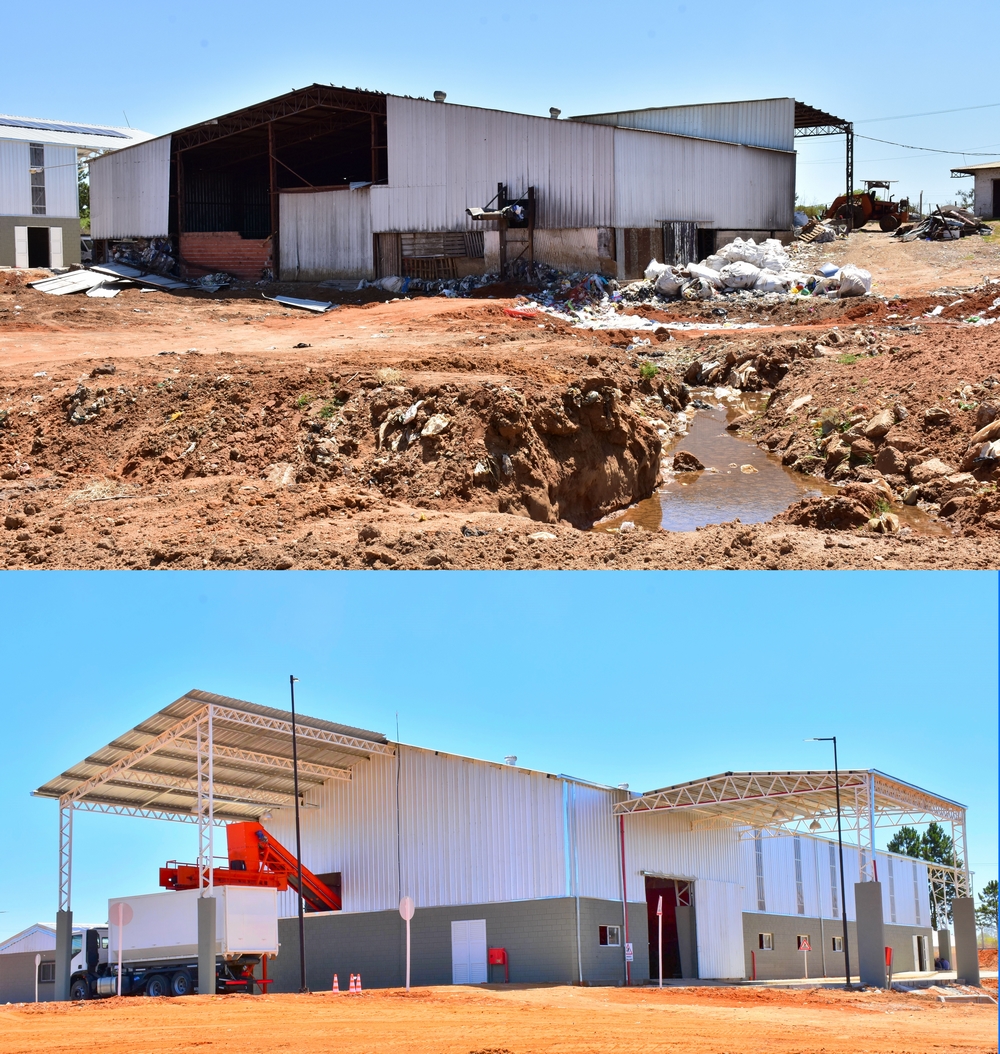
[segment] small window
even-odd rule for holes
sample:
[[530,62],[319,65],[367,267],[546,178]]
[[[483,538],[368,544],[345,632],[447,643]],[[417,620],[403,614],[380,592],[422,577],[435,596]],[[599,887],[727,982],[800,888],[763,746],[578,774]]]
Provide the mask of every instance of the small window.
[[773,950],[773,933],[758,933],[758,946],[759,950],[769,951]]
[[599,926],[599,944],[602,946],[610,946],[617,947],[621,945],[620,934],[620,926]]
[[109,949],[109,938],[107,934],[99,936],[99,945],[100,949],[105,950]]
[[41,962],[38,968],[38,982],[54,982],[55,978],[55,962]]
[[83,944],[83,933],[77,933],[72,935],[72,955],[75,956],[82,950]]
[[808,934],[800,934],[796,936],[796,947],[798,951],[803,951],[803,945],[808,944],[811,946],[811,942]]
[[843,938],[835,935],[832,939],[832,952],[843,952]]

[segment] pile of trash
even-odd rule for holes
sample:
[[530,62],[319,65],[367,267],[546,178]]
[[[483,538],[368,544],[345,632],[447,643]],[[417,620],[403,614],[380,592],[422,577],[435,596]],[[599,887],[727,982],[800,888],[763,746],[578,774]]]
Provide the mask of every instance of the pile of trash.
[[894,232],[894,236],[904,241],[923,240],[952,240],[971,235],[991,235],[994,230],[971,211],[957,207],[940,207],[917,224],[903,224]]
[[166,275],[176,272],[177,262],[174,256],[172,244],[168,238],[141,238],[118,241],[113,243],[110,248],[110,262],[125,264],[144,270]]
[[849,263],[840,269],[829,263],[819,268],[820,274],[811,274],[798,269],[778,239],[767,239],[758,245],[751,239],[736,238],[700,263],[691,263],[681,267],[674,267],[652,260],[645,272],[646,280],[652,282],[655,292],[663,297],[702,300],[746,290],[762,293],[776,293],[790,295],[825,295],[832,299],[867,295],[871,288],[871,274]]

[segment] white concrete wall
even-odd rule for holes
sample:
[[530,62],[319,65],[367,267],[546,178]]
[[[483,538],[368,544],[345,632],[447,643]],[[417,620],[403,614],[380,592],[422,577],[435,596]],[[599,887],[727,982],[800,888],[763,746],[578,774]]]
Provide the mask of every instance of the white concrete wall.
[[974,213],[983,218],[1000,219],[1000,214],[994,214],[994,207],[993,181],[1000,179],[1000,165],[998,167],[977,172],[974,179]]

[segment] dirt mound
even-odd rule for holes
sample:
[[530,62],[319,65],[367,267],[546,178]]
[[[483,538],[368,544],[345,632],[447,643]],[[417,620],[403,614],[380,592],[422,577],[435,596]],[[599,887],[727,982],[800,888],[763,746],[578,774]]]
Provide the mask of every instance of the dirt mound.
[[990,949],[980,949],[978,953],[979,965],[981,969],[996,970],[998,966],[998,952],[996,948]]

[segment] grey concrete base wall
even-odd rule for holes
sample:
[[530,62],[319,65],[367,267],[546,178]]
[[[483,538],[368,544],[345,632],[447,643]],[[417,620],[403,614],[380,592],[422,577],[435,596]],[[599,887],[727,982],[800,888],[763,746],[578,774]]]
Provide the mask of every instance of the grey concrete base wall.
[[[824,953],[826,964],[826,977],[845,977],[844,953],[832,951],[832,938],[842,936],[842,921],[829,919],[821,920],[815,917],[762,914],[744,912],[743,920],[746,978],[751,977],[751,951],[756,952],[758,980],[797,979],[803,977],[803,953],[796,950],[796,935],[808,934],[813,951],[808,954],[809,977],[822,977]],[[884,944],[893,948],[894,970],[896,974],[915,971],[917,967],[914,958],[913,935],[926,936],[930,948],[931,929],[887,924],[883,926]],[[856,923],[848,921],[852,976],[858,977],[858,937]],[[774,936],[774,951],[766,952],[758,950],[758,934],[769,931]]]
[[[32,1002],[35,997],[34,979],[35,975],[35,952],[20,952],[16,953],[0,954],[0,1003]],[[41,982],[38,986],[38,1001],[53,1001],[55,997],[55,982]],[[41,953],[43,962],[55,962],[55,956],[53,951]]]
[[81,237],[80,220],[76,218],[66,218],[39,216],[22,217],[0,216],[0,266],[15,267],[15,253],[14,230],[15,226],[44,227],[61,227],[63,231],[63,266],[80,263],[80,243]]
[[[624,947],[600,947],[599,925],[622,925],[621,903],[580,898],[580,957],[577,953],[577,907],[575,898],[552,899],[452,907],[418,908],[411,923],[411,983],[416,986],[452,984],[451,922],[485,918],[488,947],[507,948],[510,982],[578,984],[581,960],[586,984],[622,984],[624,980]],[[400,987],[405,982],[405,924],[396,910],[383,912],[310,914],[305,917],[307,984],[314,991],[330,989],[334,972],[342,989],[348,988],[350,973],[360,973],[365,988]],[[274,992],[293,992],[299,989],[298,920],[292,918],[279,920],[280,955],[268,966]],[[648,976],[648,963],[645,904],[629,905],[629,935],[637,950],[632,982]],[[502,966],[490,967],[490,980],[500,983],[504,978]]]
[[952,967],[957,971],[958,977],[965,978],[968,984],[979,986],[980,978],[974,900],[970,897],[955,897],[952,903],[952,919],[954,931],[954,947]]
[[857,952],[859,977],[862,984],[874,987],[885,987],[887,983],[885,960],[885,941],[881,882],[873,881],[855,883],[855,901],[857,918],[858,944]]

